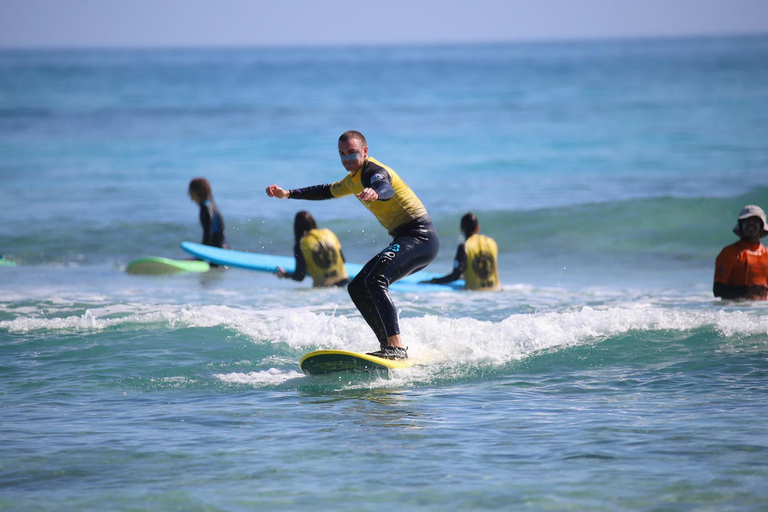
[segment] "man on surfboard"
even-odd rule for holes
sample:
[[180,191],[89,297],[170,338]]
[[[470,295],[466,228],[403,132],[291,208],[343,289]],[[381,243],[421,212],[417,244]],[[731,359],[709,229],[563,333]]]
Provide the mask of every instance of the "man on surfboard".
[[380,349],[370,355],[391,359],[407,359],[407,349],[401,339],[396,308],[387,290],[392,283],[424,268],[435,258],[439,250],[439,240],[433,225],[423,204],[403,180],[391,169],[368,155],[367,141],[361,133],[351,130],[341,135],[338,141],[338,149],[342,164],[349,174],[341,180],[334,183],[287,190],[273,184],[266,188],[268,197],[314,200],[332,199],[354,194],[363,205],[370,211],[393,238],[392,243],[367,262],[348,287],[350,296],[363,317],[374,332],[380,344]]

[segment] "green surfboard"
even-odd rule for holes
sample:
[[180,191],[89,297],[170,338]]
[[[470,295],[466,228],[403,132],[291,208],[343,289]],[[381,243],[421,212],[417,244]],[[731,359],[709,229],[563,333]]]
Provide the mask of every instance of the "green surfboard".
[[170,274],[184,272],[206,272],[211,268],[208,262],[196,260],[177,260],[158,257],[146,257],[134,260],[129,263],[126,268],[126,272],[133,274],[149,275]]

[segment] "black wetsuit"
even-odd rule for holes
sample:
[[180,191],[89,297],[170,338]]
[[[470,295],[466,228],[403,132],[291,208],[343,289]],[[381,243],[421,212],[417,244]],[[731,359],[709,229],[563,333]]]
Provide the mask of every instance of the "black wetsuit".
[[422,217],[402,227],[395,235],[391,244],[368,262],[347,287],[354,303],[376,335],[382,347],[386,345],[387,338],[400,333],[396,307],[392,301],[388,291],[389,285],[426,267],[437,256],[439,249],[438,236],[429,217]]
[[225,228],[223,218],[215,204],[209,199],[200,204],[200,213],[199,217],[203,228],[203,235],[202,244],[215,247],[224,248],[230,248],[225,239]]
[[353,173],[342,180],[333,184],[319,185],[290,191],[290,198],[296,199],[319,200],[330,199],[360,192],[364,188],[372,188],[378,195],[378,200],[374,202],[363,201],[364,206],[370,210],[393,237],[392,243],[367,262],[348,287],[349,294],[358,309],[375,334],[382,347],[387,344],[387,338],[400,333],[396,308],[388,292],[389,285],[427,266],[437,256],[439,249],[439,240],[433,225],[424,207],[415,195],[392,169],[369,157],[360,173]]

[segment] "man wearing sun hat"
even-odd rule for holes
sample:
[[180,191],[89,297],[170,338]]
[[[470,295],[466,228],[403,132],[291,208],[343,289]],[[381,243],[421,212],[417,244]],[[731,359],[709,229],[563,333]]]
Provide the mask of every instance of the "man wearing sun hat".
[[766,230],[766,216],[761,207],[754,205],[747,205],[740,212],[737,223],[733,230],[741,239],[737,242],[724,248],[717,257],[715,271],[713,292],[715,296],[730,300],[768,300],[768,249],[760,243],[760,239],[768,234]]

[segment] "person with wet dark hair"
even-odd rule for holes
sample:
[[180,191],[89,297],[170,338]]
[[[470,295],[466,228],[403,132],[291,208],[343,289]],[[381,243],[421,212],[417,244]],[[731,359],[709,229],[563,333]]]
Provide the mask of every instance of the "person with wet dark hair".
[[211,186],[207,179],[203,178],[195,178],[190,181],[188,189],[188,193],[191,199],[200,206],[199,220],[203,228],[203,233],[202,244],[215,247],[229,249],[229,246],[226,241],[224,220],[214,201]]
[[294,253],[296,263],[294,273],[289,273],[278,266],[277,276],[281,278],[288,278],[298,281],[302,281],[308,273],[312,278],[314,287],[344,286],[350,281],[345,266],[341,245],[336,235],[328,228],[319,229],[313,216],[308,211],[299,211],[296,215],[294,221],[294,236],[295,240]]
[[477,217],[470,211],[461,218],[460,228],[465,238],[465,242],[459,245],[454,260],[454,267],[451,274],[421,282],[431,284],[443,284],[456,281],[464,277],[465,281],[465,289],[469,290],[492,291],[502,290],[498,275],[498,251],[497,244],[492,238],[479,234],[480,227]]

